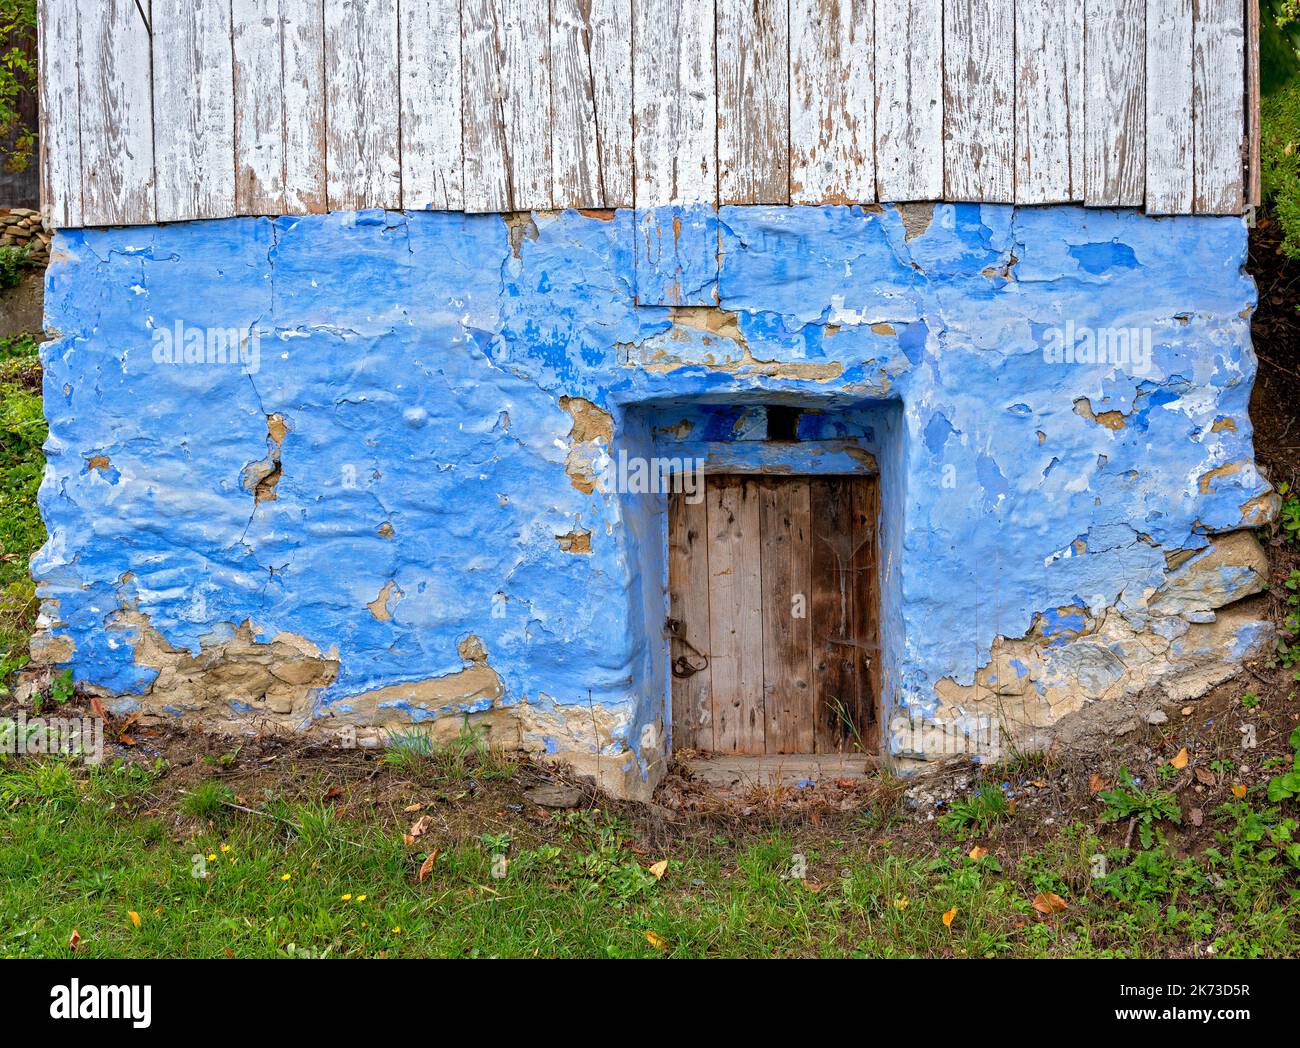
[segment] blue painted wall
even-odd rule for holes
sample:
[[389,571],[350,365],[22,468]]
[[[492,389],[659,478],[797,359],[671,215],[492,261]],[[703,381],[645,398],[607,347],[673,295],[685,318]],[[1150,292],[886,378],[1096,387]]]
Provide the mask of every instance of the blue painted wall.
[[[367,213],[59,233],[48,277],[47,324],[58,336],[44,348],[49,464],[40,502],[52,536],[34,563],[57,651],[83,683],[183,714],[150,690],[158,672],[139,659],[142,624],[195,657],[220,646],[246,621],[264,643],[279,635],[305,641],[338,662],[329,682],[294,709],[294,727],[318,722],[379,688],[453,677],[471,663],[464,644],[477,637],[501,695],[459,705],[529,707],[529,744],[562,753],[597,749],[636,779],[657,759],[667,683],[663,663],[663,499],[601,491],[603,455],[665,453],[714,427],[713,444],[762,433],[736,431],[734,407],[779,402],[808,408],[801,437],[860,440],[882,470],[883,653],[888,703],[933,713],[983,673],[996,684],[995,635],[1054,650],[1023,674],[1040,696],[1054,694],[1073,650],[1161,636],[1162,672],[1176,675],[1189,632],[1207,612],[1151,609],[1191,552],[1269,515],[1269,489],[1254,470],[1247,406],[1255,362],[1248,338],[1255,289],[1242,270],[1247,239],[1242,221],[1058,208],[940,205],[931,210],[736,207],[688,219],[690,229],[719,230],[720,254],[695,259],[687,310],[636,305],[633,216],[535,215],[530,221],[436,213]],[[156,350],[158,331],[251,331],[235,363],[174,362]],[[1095,329],[1135,329],[1151,355],[1119,363],[1054,359],[1065,335],[1082,346]],[[1101,695],[1142,682],[1131,652],[1114,650],[1123,670],[1094,680],[1091,656],[1072,672]],[[1227,662],[1261,642],[1264,624],[1247,615],[1209,656]],[[1227,564],[1207,613],[1255,589],[1251,566]],[[456,702],[435,708],[382,693],[394,723],[455,713]],[[606,436],[575,429],[573,400],[587,400],[609,416]],[[255,501],[251,483],[279,460],[273,499]],[[585,735],[579,721],[598,710],[611,730]],[[576,552],[556,537],[587,532],[591,551]],[[236,699],[222,716],[266,713]],[[367,608],[389,585],[384,617]]]

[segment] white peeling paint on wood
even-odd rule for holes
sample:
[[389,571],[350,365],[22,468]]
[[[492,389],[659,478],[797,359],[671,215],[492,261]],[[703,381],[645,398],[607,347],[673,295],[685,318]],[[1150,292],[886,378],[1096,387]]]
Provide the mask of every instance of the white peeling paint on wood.
[[[156,220],[150,43],[148,26],[133,0],[103,0],[93,5],[78,4],[81,84],[80,117],[82,223],[87,225],[148,224]],[[63,136],[55,136],[50,145],[61,141]],[[147,16],[151,5],[141,3]]]
[[284,191],[286,211],[292,213],[318,213],[327,210],[326,161],[326,89],[325,85],[323,8],[321,0],[279,0],[282,17],[282,75],[284,138]]
[[235,212],[234,111],[230,6],[224,3],[196,3],[191,0],[152,0],[153,114],[157,217],[160,222],[219,217]]
[[401,173],[399,153],[398,28],[397,0],[324,0],[324,44],[325,48],[327,201],[331,211],[370,208],[397,209],[401,204]]
[[285,154],[284,93],[280,90],[282,75],[282,29],[279,0],[232,0],[232,21],[234,68],[234,155],[236,163],[236,211],[240,214],[279,214],[285,210],[284,177]]
[[1154,212],[1238,213],[1256,190],[1253,113],[1254,0],[547,0],[138,0],[41,0],[42,188],[50,220],[61,225],[136,223],[229,215],[396,207],[506,211],[572,206],[591,208],[930,200],[1146,206]]
[[713,204],[717,202],[715,33],[713,0],[633,0],[633,79],[635,182],[634,192],[637,208],[665,205]]
[[1240,85],[1224,80],[1223,69],[1244,69],[1244,27],[1241,0],[1196,0],[1195,9],[1193,77],[1194,145],[1194,207],[1200,213],[1240,213],[1244,203],[1245,145],[1244,93]]
[[[1070,131],[1075,116],[1069,106],[1070,34],[1081,32],[1082,24],[1071,24],[1071,0],[1048,0],[1042,3],[1016,3],[1015,8],[1015,152],[1014,171],[1016,203],[1030,204],[1060,203],[1070,200]],[[1077,118],[1083,119],[1081,106]]]
[[1014,12],[1011,0],[944,0],[944,197],[956,201],[1008,201],[1013,198],[1015,170],[1014,139],[1015,129],[1014,78],[1007,73],[1014,68]]
[[56,228],[75,227],[82,223],[81,201],[80,82],[76,0],[40,0],[39,67],[42,71],[39,106],[43,214],[47,222]]
[[551,208],[552,199],[551,143],[552,135],[548,6],[528,0],[463,0],[462,31],[465,210],[479,212],[513,211]]
[[627,207],[632,205],[631,94],[631,0],[552,0],[550,31],[551,68],[553,201],[556,207],[606,208]]
[[780,204],[789,202],[789,148],[790,50],[787,0],[717,0],[717,98],[719,197],[722,204]]
[[943,0],[878,0],[875,6],[875,87],[877,95],[875,159],[878,200],[887,201],[934,200],[943,197]]
[[409,209],[459,210],[464,206],[461,136],[461,61],[460,8],[458,0],[400,0],[401,59],[400,78],[401,120],[402,206]]
[[1096,206],[1139,206],[1144,200],[1146,180],[1145,101],[1146,28],[1146,0],[1086,0],[1085,45],[1086,70],[1085,203]]
[[1191,210],[1193,197],[1193,121],[1187,118],[1192,109],[1193,87],[1193,0],[1148,0],[1146,35],[1146,132],[1147,144],[1146,209],[1153,214],[1174,214]]
[[792,203],[811,204],[874,201],[875,194],[874,0],[790,0],[790,190]]

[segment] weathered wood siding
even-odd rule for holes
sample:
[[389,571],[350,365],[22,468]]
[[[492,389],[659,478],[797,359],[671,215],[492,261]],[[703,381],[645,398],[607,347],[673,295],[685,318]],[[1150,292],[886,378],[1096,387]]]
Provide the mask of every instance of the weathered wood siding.
[[100,225],[365,208],[494,211],[713,204],[795,204],[927,200],[1142,206],[1154,213],[1240,213],[1257,191],[1254,98],[1257,19],[1253,0],[548,0],[62,0],[41,0],[44,208],[55,226]]

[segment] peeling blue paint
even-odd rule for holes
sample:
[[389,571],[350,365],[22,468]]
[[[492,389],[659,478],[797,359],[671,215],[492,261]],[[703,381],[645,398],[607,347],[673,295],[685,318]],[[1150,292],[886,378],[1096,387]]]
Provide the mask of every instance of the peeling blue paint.
[[[636,752],[642,728],[665,718],[663,498],[579,490],[565,473],[573,422],[559,398],[584,397],[612,416],[614,452],[694,454],[805,470],[860,468],[866,451],[882,474],[882,647],[888,703],[932,709],[939,680],[970,684],[997,636],[1022,637],[1038,622],[1065,647],[1093,625],[1083,608],[1133,606],[1133,596],[1165,585],[1165,552],[1204,548],[1210,534],[1243,527],[1268,487],[1254,469],[1247,406],[1255,365],[1247,326],[1255,289],[1242,270],[1246,241],[1241,220],[1050,207],[938,205],[926,230],[912,236],[894,207],[676,209],[670,216],[535,214],[536,236],[515,237],[500,216],[376,212],[59,232],[47,281],[48,325],[60,335],[43,350],[50,433],[41,505],[51,533],[33,568],[57,625],[76,644],[75,677],[120,695],[140,695],[156,674],[136,663],[124,609],[138,610],[171,645],[198,653],[217,625],[251,621],[267,640],[282,631],[338,653],[338,678],[317,700],[318,717],[376,687],[447,676],[464,668],[457,644],[478,636],[510,704],[621,709],[628,715],[617,736]],[[1067,325],[1150,331],[1153,354],[1146,369],[1048,361],[1043,345]],[[180,322],[186,328],[236,328],[257,334],[257,365],[156,363],[152,333]],[[268,459],[268,416],[285,422],[274,501],[256,502],[242,480],[247,466]],[[763,403],[802,407],[798,444],[765,441]],[[666,306],[638,305],[641,300],[727,310],[739,339],[700,328]],[[390,580],[401,593],[384,622],[366,608]],[[589,530],[590,555],[566,553],[556,536]],[[1260,635],[1245,630],[1231,654],[1239,658]],[[679,440],[663,430],[685,419],[691,432]],[[394,702],[415,721],[430,712]]]

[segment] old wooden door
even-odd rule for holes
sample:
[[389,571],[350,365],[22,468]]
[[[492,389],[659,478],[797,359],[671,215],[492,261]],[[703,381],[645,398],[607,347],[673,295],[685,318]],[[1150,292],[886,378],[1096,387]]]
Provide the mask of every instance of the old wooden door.
[[714,475],[706,477],[703,500],[692,504],[680,493],[669,496],[669,574],[674,748],[740,754],[801,754],[876,750],[878,485],[876,476],[803,477]]

